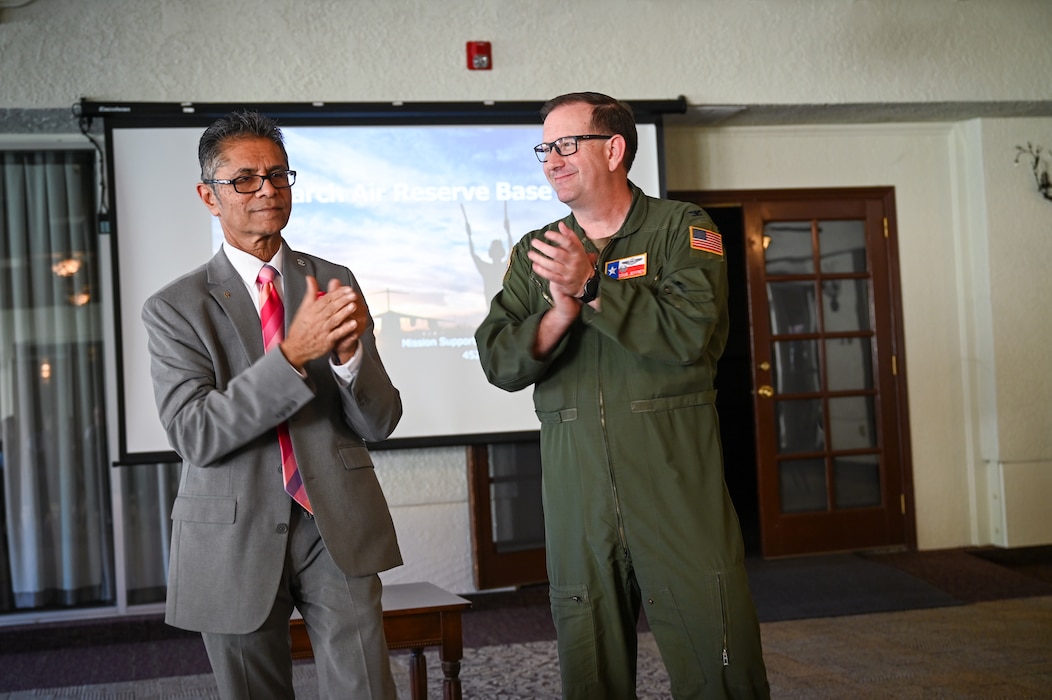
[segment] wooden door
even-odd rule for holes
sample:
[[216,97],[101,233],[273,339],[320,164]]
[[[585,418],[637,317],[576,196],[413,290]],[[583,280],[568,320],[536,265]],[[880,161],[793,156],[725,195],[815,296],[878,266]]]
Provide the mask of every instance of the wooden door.
[[475,586],[480,590],[522,585],[547,581],[542,501],[539,433],[531,438],[505,443],[471,445],[467,447],[467,460]]
[[731,290],[731,294],[748,294],[761,546],[764,557],[912,545],[911,487],[896,248],[894,244],[893,193],[889,188],[735,193],[674,193],[669,196],[710,206],[736,199],[743,218],[746,289]]

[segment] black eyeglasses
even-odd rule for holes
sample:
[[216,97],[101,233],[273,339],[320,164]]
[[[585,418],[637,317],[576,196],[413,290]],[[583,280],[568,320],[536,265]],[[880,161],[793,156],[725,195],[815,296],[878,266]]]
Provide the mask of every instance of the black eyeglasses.
[[255,193],[262,189],[264,181],[269,180],[274,188],[279,189],[289,188],[295,183],[296,171],[291,170],[275,171],[267,175],[246,175],[231,179],[209,179],[201,181],[205,184],[213,185],[218,184],[228,184],[233,186],[235,192],[245,194]]
[[585,135],[566,136],[549,143],[541,143],[533,148],[538,160],[542,163],[546,162],[552,150],[564,157],[570,156],[578,151],[578,141],[592,139],[607,140],[613,137],[613,135],[604,135],[589,134]]

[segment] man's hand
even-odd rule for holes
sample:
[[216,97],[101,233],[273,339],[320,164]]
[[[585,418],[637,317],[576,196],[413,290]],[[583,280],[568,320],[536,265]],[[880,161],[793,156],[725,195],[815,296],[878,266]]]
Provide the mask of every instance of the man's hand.
[[286,337],[280,346],[286,358],[296,369],[301,370],[307,362],[333,352],[338,356],[341,364],[351,358],[356,350],[359,335],[366,327],[368,312],[364,302],[350,286],[343,285],[336,279],[330,280],[327,292],[321,292],[316,279],[310,275],[306,277],[307,288],[305,295],[292,320]]
[[546,241],[535,239],[531,242],[532,249],[528,253],[534,272],[549,282],[553,297],[558,307],[558,295],[576,299],[583,293],[585,282],[594,275],[595,256],[588,253],[579,239],[564,223],[560,221],[558,231],[549,230],[544,233]]
[[544,234],[547,242],[536,239],[531,241],[532,249],[528,253],[534,272],[548,281],[553,305],[542,317],[531,351],[534,358],[540,359],[548,355],[573,324],[581,312],[582,304],[578,298],[584,291],[585,282],[595,273],[595,254],[588,254],[579,238],[561,221],[558,231],[548,231]]
[[364,298],[360,297],[350,286],[343,285],[336,279],[330,279],[328,287],[329,293],[338,292],[343,293],[349,291],[349,303],[340,310],[347,313],[349,317],[348,322],[343,325],[348,329],[346,334],[339,339],[333,349],[338,359],[340,364],[344,364],[352,358],[357,349],[358,339],[367,326],[369,314]]

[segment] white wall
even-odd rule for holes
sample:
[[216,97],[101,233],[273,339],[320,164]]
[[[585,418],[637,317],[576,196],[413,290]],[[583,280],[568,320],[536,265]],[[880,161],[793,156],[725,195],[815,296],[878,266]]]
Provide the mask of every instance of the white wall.
[[[970,102],[1046,104],[1052,101],[1052,3],[1047,0],[540,0],[528,3],[503,0],[388,0],[368,3],[339,0],[92,0],[36,0],[21,8],[0,10],[0,124],[26,110],[66,110],[83,96],[94,101],[232,102],[541,100],[563,92],[588,88],[631,99],[669,99],[684,94],[692,104],[815,105]],[[923,549],[981,544],[1052,541],[1052,535],[1034,533],[1032,511],[1046,502],[1049,462],[1047,372],[1041,364],[1050,331],[1034,301],[1047,298],[1049,204],[1036,196],[1026,170],[1008,167],[1016,139],[1052,145],[1049,119],[870,126],[729,128],[674,127],[667,137],[668,184],[671,189],[809,187],[894,185],[897,198],[918,536]],[[408,564],[386,575],[387,581],[428,578],[456,592],[472,592],[464,448],[380,452],[376,458]],[[494,70],[467,71],[464,43],[471,40],[493,41]],[[996,502],[1010,497],[1024,517],[1021,525]]]
[[381,574],[384,583],[402,583],[425,580],[454,592],[472,592],[476,590],[473,574],[465,447],[438,448],[374,452],[374,459],[384,492],[390,504],[405,565]]
[[[811,104],[1047,100],[1052,94],[1052,61],[1052,7],[1047,0],[545,0],[389,0],[365,2],[338,0],[35,0],[24,7],[0,11],[0,108],[68,107],[79,98],[133,101],[355,101],[538,100],[572,90],[593,89],[626,98],[669,98],[682,94],[696,104]],[[465,41],[491,40],[494,58],[492,71],[467,71]]]
[[1017,150],[1030,142],[1044,146],[1043,170],[1049,170],[1048,144],[1052,141],[1052,119],[1004,119],[975,121],[959,126],[957,139],[966,160],[969,180],[962,189],[962,255],[959,280],[961,296],[973,300],[964,310],[971,329],[961,346],[969,363],[962,381],[975,386],[973,451],[976,459],[980,502],[976,525],[987,530],[987,540],[1000,546],[1025,546],[1052,542],[1052,519],[1048,518],[1052,481],[1052,408],[1048,398],[1052,389],[1052,378],[1047,359],[1052,332],[1044,302],[1052,296],[1052,283],[1048,272],[1052,264],[1052,202],[1039,197],[1028,157]]

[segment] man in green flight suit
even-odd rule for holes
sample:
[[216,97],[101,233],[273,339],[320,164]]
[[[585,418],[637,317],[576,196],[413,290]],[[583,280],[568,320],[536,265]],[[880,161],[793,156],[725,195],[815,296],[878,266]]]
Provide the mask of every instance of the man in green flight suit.
[[540,420],[546,545],[552,614],[556,625],[564,697],[612,700],[635,697],[638,616],[642,605],[670,677],[675,698],[768,698],[769,694],[756,614],[748,584],[740,527],[725,485],[713,380],[727,338],[727,273],[721,238],[708,214],[693,205],[648,197],[627,178],[638,145],[634,118],[629,106],[598,93],[572,93],[552,99],[541,108],[544,141],[534,149],[558,198],[572,209],[567,218],[524,236],[514,248],[504,282],[475,336],[488,381],[510,392],[534,385],[534,406]]

